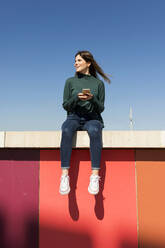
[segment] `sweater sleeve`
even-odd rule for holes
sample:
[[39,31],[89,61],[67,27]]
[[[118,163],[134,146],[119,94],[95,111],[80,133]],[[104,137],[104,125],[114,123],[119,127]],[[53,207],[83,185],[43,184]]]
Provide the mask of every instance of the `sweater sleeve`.
[[104,107],[105,95],[105,87],[103,82],[101,80],[101,84],[99,86],[99,92],[98,97],[97,97],[93,95],[93,96],[90,100],[91,102],[94,106],[94,110],[98,113],[100,113],[104,111]]
[[62,104],[64,109],[67,111],[71,111],[71,112],[75,109],[76,105],[79,100],[78,96],[76,95],[78,94],[76,94],[72,96],[71,95],[70,86],[70,82],[68,78],[65,83],[64,91],[63,96],[63,104]]

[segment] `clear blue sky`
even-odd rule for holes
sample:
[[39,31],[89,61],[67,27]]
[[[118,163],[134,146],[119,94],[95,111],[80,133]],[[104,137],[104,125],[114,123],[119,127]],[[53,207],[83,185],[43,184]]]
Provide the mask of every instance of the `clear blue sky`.
[[62,1],[47,0],[41,1],[29,0],[1,1],[0,8],[0,131],[45,130],[59,130],[66,117],[66,113],[62,106],[63,90],[66,79],[74,75],[74,55],[79,50],[88,50],[92,52],[96,60],[106,73],[112,74],[112,82],[110,86],[105,81],[106,92],[105,109],[102,114],[105,124],[105,130],[124,130],[129,129],[129,106],[133,107],[134,129],[139,130],[160,130],[165,129],[165,92],[165,0],[114,0],[90,1],[86,0],[80,1]]

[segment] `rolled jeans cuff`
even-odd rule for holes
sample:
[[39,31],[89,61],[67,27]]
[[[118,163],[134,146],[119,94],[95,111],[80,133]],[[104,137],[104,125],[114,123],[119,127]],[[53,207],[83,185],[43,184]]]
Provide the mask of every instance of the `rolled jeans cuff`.
[[61,162],[61,168],[64,169],[69,169],[70,167],[71,166],[67,163],[69,162]]

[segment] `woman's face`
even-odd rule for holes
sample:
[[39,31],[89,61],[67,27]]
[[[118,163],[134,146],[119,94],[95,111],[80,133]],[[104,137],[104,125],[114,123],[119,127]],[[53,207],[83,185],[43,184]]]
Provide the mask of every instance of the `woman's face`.
[[80,55],[77,55],[75,58],[75,62],[74,67],[75,65],[76,72],[87,73],[89,73],[89,67],[91,63],[90,62],[86,62]]

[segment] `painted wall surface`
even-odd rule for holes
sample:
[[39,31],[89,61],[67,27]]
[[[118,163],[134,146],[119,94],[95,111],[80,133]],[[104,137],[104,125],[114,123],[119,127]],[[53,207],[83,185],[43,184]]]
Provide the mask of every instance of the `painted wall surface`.
[[40,248],[66,247],[69,243],[69,247],[90,248],[98,248],[102,247],[107,248],[111,247],[115,248],[134,247],[138,247],[137,236],[137,221],[136,198],[135,173],[135,159],[133,150],[104,150],[102,154],[100,192],[97,196],[90,195],[87,190],[91,171],[91,167],[89,150],[73,150],[71,162],[70,176],[71,192],[68,196],[61,196],[59,193],[59,185],[61,172],[60,165],[60,155],[59,150],[54,151],[46,150],[41,150],[40,173],[40,213],[39,217],[40,225]]
[[3,150],[0,150],[0,248],[38,248],[38,233],[39,197],[39,151],[35,150],[26,150],[7,149]]
[[89,194],[87,189],[91,172],[91,166],[89,149],[73,149],[71,161],[70,176],[71,191],[69,195],[63,196],[59,194],[59,187],[61,172],[60,152],[59,149],[6,149],[0,149],[0,248],[50,248],[77,247],[96,248],[100,247],[109,248],[161,248],[165,247],[165,201],[164,193],[165,185],[165,149],[103,149],[100,174],[101,178],[100,185],[100,192],[96,197]]
[[151,248],[161,248],[165,247],[165,149],[148,149],[144,150],[136,150],[136,155],[137,189],[138,207],[139,236],[139,243],[140,247]]

